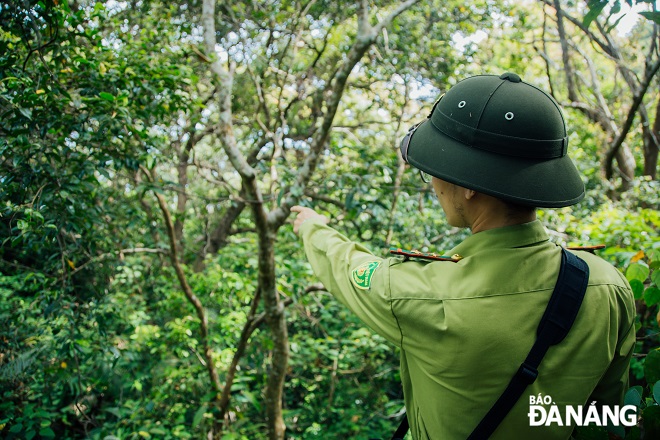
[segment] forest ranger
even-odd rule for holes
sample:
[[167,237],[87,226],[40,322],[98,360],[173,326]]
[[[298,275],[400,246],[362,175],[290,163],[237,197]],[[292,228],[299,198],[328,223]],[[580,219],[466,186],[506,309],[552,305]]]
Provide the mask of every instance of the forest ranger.
[[[584,182],[567,154],[568,136],[560,107],[549,95],[509,72],[500,76],[484,75],[464,79],[449,90],[435,105],[426,120],[412,127],[400,144],[404,161],[432,177],[431,183],[450,225],[471,228],[472,235],[446,254],[461,256],[450,261],[425,261],[378,257],[328,226],[329,219],[308,208],[295,206],[294,231],[301,235],[311,267],[327,289],[375,331],[401,349],[401,377],[408,420],[414,439],[467,439],[504,390],[535,343],[537,329],[559,278],[563,249],[550,242],[542,224],[536,218],[536,208],[556,208],[577,204],[584,196]],[[629,363],[635,341],[635,308],[632,291],[624,277],[611,265],[589,252],[571,251],[588,265],[583,302],[564,341],[548,349],[534,380],[493,433],[492,439],[565,439],[571,436],[574,426],[529,426],[530,396],[549,395],[559,407],[589,405],[620,406],[628,383]]]

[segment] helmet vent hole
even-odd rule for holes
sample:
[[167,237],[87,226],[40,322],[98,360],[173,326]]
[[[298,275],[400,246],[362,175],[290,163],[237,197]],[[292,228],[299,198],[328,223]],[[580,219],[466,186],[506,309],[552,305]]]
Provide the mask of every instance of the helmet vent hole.
[[514,114],[511,112],[507,112],[505,115],[505,119],[509,121],[513,119],[514,118]]
[[464,108],[466,104],[466,102],[467,101],[463,100],[459,102],[458,107],[459,108]]

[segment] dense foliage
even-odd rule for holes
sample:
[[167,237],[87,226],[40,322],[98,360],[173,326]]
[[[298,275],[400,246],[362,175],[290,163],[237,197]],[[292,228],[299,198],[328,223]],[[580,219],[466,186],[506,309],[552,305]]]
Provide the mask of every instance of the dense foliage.
[[[0,437],[11,439],[56,438],[129,439],[148,438],[279,438],[269,410],[278,405],[290,438],[369,438],[389,436],[403,412],[397,352],[342,307],[318,284],[286,219],[262,225],[293,201],[315,207],[332,218],[337,229],[383,256],[391,245],[433,251],[451,248],[469,233],[447,225],[431,192],[397,155],[398,141],[412,123],[425,116],[439,93],[469,73],[512,71],[550,91],[565,108],[570,127],[571,153],[585,179],[587,198],[576,207],[538,212],[554,240],[563,244],[607,244],[599,254],[620,269],[631,283],[638,305],[638,340],[626,402],[639,406],[643,421],[630,431],[611,433],[626,438],[658,438],[660,431],[660,194],[657,176],[658,101],[658,16],[651,3],[633,1],[646,12],[629,34],[617,33],[617,2],[582,2],[414,1],[390,17],[404,1],[273,1],[213,2],[215,52],[204,44],[206,2],[109,2],[11,0],[0,5],[0,421]],[[286,368],[283,395],[275,404],[270,399],[277,365]],[[268,296],[268,244],[272,245],[274,299]],[[565,35],[557,30],[558,3],[565,4]],[[277,334],[277,309],[283,306],[287,333]],[[581,433],[582,438],[608,438],[604,428]],[[284,364],[276,359],[283,342],[289,351]],[[230,154],[237,152],[246,160],[242,169]],[[618,171],[608,175],[610,152]]]

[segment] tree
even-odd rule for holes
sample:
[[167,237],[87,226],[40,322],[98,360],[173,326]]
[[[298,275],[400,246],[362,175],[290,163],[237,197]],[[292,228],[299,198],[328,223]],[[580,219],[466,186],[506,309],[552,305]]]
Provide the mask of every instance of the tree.
[[[351,73],[388,25],[402,12],[417,2],[411,1],[396,6],[392,5],[381,21],[370,25],[373,15],[365,1],[357,9],[337,10],[311,2],[301,5],[285,2],[268,6],[248,3],[239,7],[240,14],[232,8],[223,7],[221,24],[225,33],[220,54],[227,57],[226,65],[214,58],[218,42],[213,3],[205,2],[200,16],[204,31],[205,54],[200,57],[209,60],[214,98],[205,100],[214,113],[201,128],[195,128],[176,144],[186,145],[185,157],[180,155],[177,167],[180,187],[184,192],[187,182],[186,165],[195,145],[206,142],[214,152],[218,143],[222,147],[228,159],[215,174],[225,185],[232,203],[217,222],[220,226],[211,233],[211,243],[220,242],[246,205],[250,206],[259,243],[258,250],[259,272],[257,289],[219,400],[218,418],[225,416],[235,370],[257,319],[256,310],[262,298],[265,309],[262,316],[274,336],[273,361],[266,393],[267,418],[271,435],[277,437],[282,435],[284,427],[281,415],[282,389],[288,356],[286,324],[282,301],[276,285],[274,252],[277,233],[288,216],[288,208],[308,192],[309,183],[328,144],[331,129]],[[235,111],[253,115],[247,123],[236,124]],[[244,101],[233,95],[235,81],[241,85]],[[178,195],[177,209],[180,214],[184,211],[183,195]],[[174,243],[179,229],[175,228],[169,240]],[[254,17],[245,21],[236,20],[237,16]],[[218,250],[214,244],[204,250]],[[202,117],[191,117],[195,121],[203,121]]]
[[[543,64],[524,33],[543,30],[541,8],[536,7],[539,22],[499,29],[501,38],[516,40],[515,52],[504,45],[459,45],[453,42],[529,13],[520,6],[491,2],[389,1],[333,2],[329,1],[215,2],[210,0],[169,4],[161,2],[14,2],[1,8],[0,61],[0,187],[7,204],[2,206],[0,260],[0,340],[0,382],[4,399],[0,404],[0,432],[12,438],[58,435],[65,438],[194,438],[220,434],[282,438],[285,424],[292,436],[378,436],[393,426],[403,407],[394,351],[333,301],[311,275],[287,221],[291,204],[310,204],[328,213],[343,233],[377,250],[392,245],[436,251],[458,242],[465,233],[450,229],[432,208],[435,198],[397,154],[398,142],[409,126],[424,118],[441,92],[466,73],[515,68],[548,73],[556,95],[566,102],[565,76],[550,61],[561,58],[561,45],[544,37],[547,64]],[[602,94],[613,114],[618,116],[621,78],[613,86],[599,73]],[[577,40],[569,50],[576,77],[588,67],[577,62],[578,48],[590,56],[598,51]],[[590,87],[577,86],[578,97],[586,101]],[[578,128],[592,130],[586,119],[578,119]],[[567,42],[577,26],[567,23]],[[609,63],[599,59],[595,71]],[[493,58],[478,64],[481,54]]]
[[[139,118],[145,117],[147,125],[158,119],[160,90],[137,90],[130,88],[137,75],[153,75],[126,65],[101,39],[98,24],[104,16],[102,7],[79,10],[51,2],[11,2],[2,6],[2,22],[0,69],[0,110],[3,116],[0,126],[0,171],[4,204],[0,221],[2,244],[0,249],[3,299],[3,351],[6,355],[2,378],[4,414],[12,421],[11,435],[52,437],[64,419],[53,417],[52,408],[70,406],[76,408],[70,429],[83,435],[93,425],[89,414],[100,399],[89,393],[90,383],[99,383],[95,369],[106,362],[109,348],[113,346],[108,324],[117,313],[106,293],[120,257],[129,253],[160,250],[126,246],[129,239],[123,224],[129,224],[137,213],[132,205],[109,206],[105,203],[122,197],[121,191],[108,184],[116,174],[136,168],[141,154],[131,134],[141,134]],[[177,81],[176,75],[163,75],[163,81]],[[129,98],[136,106],[131,113],[127,108]],[[39,393],[45,394],[43,402],[34,402]]]
[[[631,150],[624,142],[631,129],[635,117],[639,116],[644,135],[644,174],[654,177],[657,166],[657,150],[660,145],[649,118],[644,101],[647,92],[652,83],[657,82],[657,74],[660,67],[660,54],[657,43],[658,35],[658,24],[651,21],[646,22],[647,30],[641,32],[638,41],[640,51],[628,52],[634,56],[627,58],[613,34],[614,25],[607,23],[611,15],[602,20],[597,16],[588,13],[584,24],[568,12],[559,1],[544,1],[544,5],[554,7],[557,34],[559,38],[565,82],[569,101],[567,105],[580,110],[595,122],[599,124],[607,135],[609,146],[602,160],[605,176],[610,180],[613,176],[613,159],[617,159],[619,173],[622,178],[622,191],[631,188],[635,174],[636,162]],[[603,79],[596,69],[588,53],[583,49],[584,43],[575,41],[565,29],[566,21],[575,26],[600,53],[612,60],[614,72],[618,72],[630,91],[631,97],[626,114],[622,121],[618,122],[610,103],[602,93],[600,85]],[[572,57],[572,51],[580,55],[580,63],[584,64],[589,73],[589,81],[575,69],[574,64],[579,63]],[[646,52],[645,58],[637,63],[635,59],[642,50]],[[590,95],[590,103],[584,101],[579,97]],[[588,29],[592,21],[598,34]],[[545,60],[551,59],[546,53]],[[616,7],[611,11],[617,13]],[[617,75],[610,74],[614,79]],[[582,84],[589,90],[583,89]]]
[[[212,54],[211,68],[219,83],[218,103],[219,117],[217,132],[231,164],[241,177],[243,190],[250,199],[259,241],[259,257],[258,294],[255,299],[262,297],[265,305],[266,320],[273,335],[275,346],[273,352],[272,366],[266,390],[267,419],[270,438],[276,439],[283,438],[285,427],[281,411],[282,393],[288,358],[288,338],[283,304],[280,299],[276,283],[274,249],[277,232],[289,215],[289,207],[293,206],[304,192],[320,158],[320,154],[325,147],[329,133],[350,73],[384,28],[398,15],[418,0],[410,0],[400,5],[383,20],[373,27],[370,23],[368,5],[363,1],[358,12],[358,31],[352,46],[343,62],[338,63],[334,75],[326,81],[327,87],[318,91],[319,95],[327,95],[326,99],[322,98],[318,105],[326,107],[324,115],[317,118],[321,121],[310,142],[308,151],[290,189],[284,194],[282,203],[271,211],[266,207],[262,193],[257,181],[257,173],[240,150],[234,134],[230,99],[233,80],[233,66],[226,70],[216,56],[215,1],[207,0],[203,6],[202,19],[206,52]],[[275,144],[279,139],[271,137],[274,149],[283,147]]]
[[[221,387],[210,340],[208,311],[189,283],[184,263],[197,261],[198,270],[203,268],[203,255],[216,252],[240,221],[260,236],[258,286],[221,391],[216,397],[216,418],[221,425],[229,399],[233,377],[250,335],[265,320],[275,335],[274,361],[267,390],[267,417],[272,436],[281,437],[284,427],[281,414],[282,390],[288,346],[283,307],[275,283],[274,248],[277,231],[286,221],[289,207],[304,195],[323,151],[328,148],[331,129],[351,72],[394,19],[415,2],[383,4],[385,16],[374,24],[377,15],[366,2],[344,9],[311,2],[303,5],[301,16],[296,2],[274,3],[271,16],[263,14],[261,3],[234,5],[250,13],[244,22],[235,19],[234,10],[225,6],[220,24],[226,36],[222,41],[231,53],[233,44],[247,43],[244,51],[231,54],[237,57],[259,48],[257,62],[227,70],[215,57],[215,7],[207,2],[200,14],[195,3],[172,8],[145,1],[141,6],[152,18],[136,21],[140,10],[78,4],[12,4],[10,22],[3,40],[9,50],[4,61],[6,136],[2,159],[7,175],[21,177],[21,185],[12,185],[13,178],[3,180],[3,188],[14,202],[6,209],[6,236],[12,246],[3,246],[3,263],[27,275],[46,261],[52,270],[44,273],[47,282],[64,280],[63,288],[51,283],[42,296],[77,294],[86,273],[99,294],[112,285],[113,269],[125,255],[141,252],[169,255],[179,283],[199,320],[199,338],[211,388],[218,392]],[[219,185],[213,191],[231,204],[221,214],[200,224],[185,220],[191,207],[191,189],[206,190],[205,181]],[[90,315],[72,315],[69,344],[79,378],[74,402],[91,399],[82,371],[92,373],[79,362],[79,321],[97,325]],[[120,227],[147,221],[151,230],[151,247],[144,246],[145,237],[132,249],[120,245],[121,241],[134,242],[141,228]],[[200,252],[191,248],[184,233],[186,226],[205,233],[208,245]],[[231,101],[235,77],[261,100]],[[212,66],[210,81],[195,76],[190,67],[172,62],[183,55],[194,66]],[[232,115],[255,112],[258,116],[251,126],[237,128]],[[88,404],[80,413],[85,431],[97,424]],[[202,28],[206,33],[206,55],[191,34]],[[157,210],[161,213],[168,244],[156,228]],[[114,217],[117,228],[99,233],[98,226]],[[80,206],[71,217],[66,201],[71,194]],[[229,160],[207,160],[218,153],[218,143],[226,152]],[[54,230],[50,248],[39,245],[50,229]],[[252,208],[253,222],[239,216],[246,205]],[[204,18],[204,27],[198,29],[184,18]],[[52,194],[62,193],[63,204],[51,204]],[[169,158],[174,157],[175,172],[170,180]],[[262,35],[270,35],[265,46],[256,45]],[[158,205],[156,210],[145,195],[153,194]],[[265,311],[257,315],[260,298],[264,298]],[[108,340],[98,344],[118,352]],[[284,44],[275,37],[280,32],[287,36]],[[195,181],[190,181],[191,164],[197,174]],[[34,142],[47,132],[36,150]],[[121,201],[123,213],[111,201]],[[296,133],[284,138],[290,126]],[[299,163],[299,169],[291,169],[289,163]],[[169,25],[176,25],[176,32],[168,32]],[[50,184],[34,186],[40,179]],[[14,348],[20,356],[20,340]],[[103,263],[108,272],[97,270]],[[177,198],[166,199],[172,191]],[[304,115],[313,115],[313,124]]]

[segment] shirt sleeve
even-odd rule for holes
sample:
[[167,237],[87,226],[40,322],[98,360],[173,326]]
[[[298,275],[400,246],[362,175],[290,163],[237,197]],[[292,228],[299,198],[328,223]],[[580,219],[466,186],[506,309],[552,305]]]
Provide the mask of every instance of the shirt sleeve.
[[[619,324],[619,329],[618,340],[613,359],[609,367],[593,392],[590,401],[594,400],[602,404],[611,405],[622,405],[624,400],[624,396],[629,386],[629,367],[636,340],[635,318],[636,314],[634,302],[634,298],[631,288],[618,288],[617,304],[618,308]],[[619,275],[627,286],[627,282],[620,273]]]
[[401,332],[392,310],[389,283],[389,260],[377,257],[364,247],[351,241],[343,235],[319,221],[311,219],[302,224],[299,231],[303,241],[305,252],[314,272],[329,292],[345,305],[373,330],[397,346],[401,345]]

